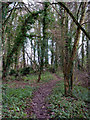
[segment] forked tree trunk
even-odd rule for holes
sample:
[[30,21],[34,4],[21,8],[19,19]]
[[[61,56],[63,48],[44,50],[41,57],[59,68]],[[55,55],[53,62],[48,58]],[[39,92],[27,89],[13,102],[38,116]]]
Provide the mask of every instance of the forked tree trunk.
[[[75,37],[75,42],[74,42],[74,45],[72,51],[71,57],[69,62],[68,68],[67,68],[68,72],[66,72],[67,74],[66,76],[67,76],[68,81],[70,81],[70,83],[72,83],[72,86],[73,86],[73,67],[74,67],[74,63],[73,63],[75,59],[76,51],[77,51],[78,44],[80,39],[81,29],[79,27],[77,28],[76,37]],[[82,5],[82,10],[83,12],[81,13],[80,23],[82,25],[83,22],[84,22],[84,18],[85,18],[85,11],[86,9],[85,8],[86,8],[86,3],[83,3],[83,5]],[[72,87],[71,86],[68,86],[69,87],[69,91],[67,91],[67,93],[66,93],[68,95],[72,93]],[[66,90],[67,90],[67,89]],[[69,93],[68,93],[69,92]]]
[[[86,7],[86,3],[84,3],[82,4],[82,8],[81,12],[82,10],[80,21],[80,23],[78,23],[74,16],[72,14],[69,10],[63,3],[59,2],[59,6],[60,4],[67,12],[72,18],[73,20],[76,24],[78,26],[75,39],[73,47],[71,54],[70,60],[69,61],[67,66],[66,61],[66,57],[67,59],[66,55],[67,53],[65,55],[63,51],[62,54],[64,57],[63,62],[64,60],[63,64],[64,62],[63,66],[64,66],[63,70],[64,76],[65,95],[67,95],[67,96],[71,94],[72,93],[73,85],[73,71],[74,63],[72,62],[74,62],[77,49],[80,38],[81,30],[85,33],[88,38],[89,36],[86,32],[81,26],[84,21]],[[64,27],[62,30],[63,32],[62,32],[62,37],[64,41],[64,33],[63,29],[65,29]],[[68,50],[64,51],[67,52],[67,51]],[[63,21],[64,23],[64,20]]]

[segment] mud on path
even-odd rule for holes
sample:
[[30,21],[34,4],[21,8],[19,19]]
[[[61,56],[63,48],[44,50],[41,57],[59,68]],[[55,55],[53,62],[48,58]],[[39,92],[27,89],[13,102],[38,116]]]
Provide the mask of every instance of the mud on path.
[[[55,86],[57,82],[61,80],[61,78],[59,78],[55,75],[54,75],[56,79],[51,81],[47,83],[45,83],[39,87],[39,89],[33,93],[33,97],[31,105],[32,107],[32,112],[31,113],[35,114],[36,118],[41,118],[42,120],[42,118],[46,119],[50,118],[50,115],[48,113],[47,106],[50,105],[46,102],[45,98],[46,99],[51,92],[53,87]],[[29,109],[31,108],[27,108],[27,112],[29,116],[31,110]]]

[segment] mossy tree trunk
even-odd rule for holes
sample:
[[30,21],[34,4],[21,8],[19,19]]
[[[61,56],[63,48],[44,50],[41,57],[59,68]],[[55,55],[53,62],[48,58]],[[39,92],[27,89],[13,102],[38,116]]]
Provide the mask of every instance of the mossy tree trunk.
[[[43,13],[44,15],[43,15],[43,40],[41,40],[41,60],[40,60],[40,69],[39,69],[39,76],[38,76],[38,79],[37,82],[40,82],[40,79],[41,79],[41,74],[43,70],[43,67],[45,63],[45,67],[47,64],[48,61],[47,59],[48,59],[48,57],[46,57],[48,55],[48,53],[46,53],[47,51],[46,49],[49,49],[46,47],[47,44],[46,44],[48,41],[46,41],[46,29],[47,29],[47,21],[46,21],[46,16],[47,16],[47,8],[48,8],[48,3],[46,2],[44,3],[44,10]],[[44,59],[46,59],[44,60]],[[46,55],[46,56],[45,55]]]
[[[73,72],[74,62],[77,50],[78,45],[79,43],[81,31],[81,30],[78,26],[77,30],[74,43],[73,47],[72,52],[69,63],[68,65],[66,75],[67,73],[66,77],[68,80],[69,82],[70,80],[70,85],[68,84],[69,85],[69,89],[66,89],[66,95],[71,95],[72,94],[72,90],[73,86],[72,88],[73,84]],[[82,11],[80,21],[81,26],[84,21],[86,8],[86,3],[83,3],[82,6]],[[67,90],[68,90],[68,91],[67,92]]]
[[23,67],[26,67],[26,63],[25,56],[25,46],[23,42],[22,54],[23,52]]

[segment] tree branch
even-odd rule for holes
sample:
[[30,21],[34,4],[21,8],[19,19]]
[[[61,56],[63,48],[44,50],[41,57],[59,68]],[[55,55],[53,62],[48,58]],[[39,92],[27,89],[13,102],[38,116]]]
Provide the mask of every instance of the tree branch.
[[7,22],[11,15],[13,11],[17,5],[15,6],[16,3],[15,3],[10,13],[3,23],[1,24],[4,25],[5,25],[6,21]]
[[[78,27],[79,28],[81,29],[88,39],[90,39],[90,36],[89,35],[85,30],[80,24],[79,22],[78,24],[78,22],[71,12],[67,7],[68,6],[65,6],[62,2],[58,2],[57,4],[60,4],[67,12],[71,17],[75,23]],[[52,4],[51,2],[50,4]],[[59,13],[59,15],[60,15],[60,14]],[[55,4],[56,4],[56,3],[55,3]]]

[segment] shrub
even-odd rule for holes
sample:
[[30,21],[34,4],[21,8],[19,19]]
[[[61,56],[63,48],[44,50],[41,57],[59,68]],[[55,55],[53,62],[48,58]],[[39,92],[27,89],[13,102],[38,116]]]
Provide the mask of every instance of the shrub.
[[[77,118],[84,119],[82,118],[88,119],[89,117],[87,106],[85,102],[84,101],[83,97],[80,97],[82,98],[77,100],[73,97],[69,97],[71,96],[67,97],[63,96],[64,92],[64,81],[59,81],[55,87],[53,89],[52,94],[48,97],[49,103],[48,109],[49,109],[51,116],[51,118],[55,118],[55,120],[64,119],[64,118],[66,119],[73,118],[71,119],[75,118],[79,119]],[[78,98],[79,98],[76,91],[77,89],[75,88],[74,88],[75,90],[74,95],[76,94]],[[87,94],[87,89],[85,92],[85,88],[84,90],[85,94]],[[83,94],[84,93],[80,92],[81,96],[83,96]],[[82,90],[78,87],[78,91]],[[83,90],[83,87],[81,87],[82,88]]]
[[34,89],[35,88],[29,87],[31,86],[27,86],[24,88],[10,88],[6,85],[3,85],[2,90],[3,90],[2,93],[2,97],[3,101],[2,102],[3,106],[2,111],[2,118],[7,118],[5,119],[10,118],[8,119],[13,118],[18,118],[22,117],[23,118],[27,116],[27,112],[26,114],[25,110],[28,106],[29,108],[30,106],[30,105],[26,103],[31,102],[32,93]]
[[11,68],[9,75],[16,75],[17,74],[16,70],[12,69]]
[[22,75],[26,75],[32,73],[34,71],[32,67],[27,67],[20,69],[20,74]]
[[51,65],[48,69],[50,72],[55,73],[56,71],[54,67],[52,66]]

